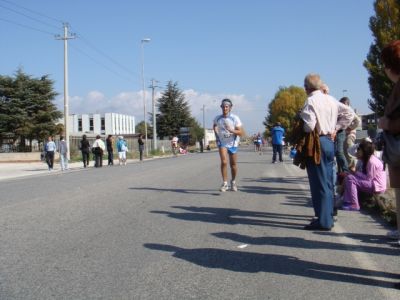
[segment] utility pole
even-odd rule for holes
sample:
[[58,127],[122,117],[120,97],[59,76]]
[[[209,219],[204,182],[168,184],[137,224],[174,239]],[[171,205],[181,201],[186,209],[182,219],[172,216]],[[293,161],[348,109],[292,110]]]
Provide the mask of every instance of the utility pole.
[[67,41],[76,37],[76,35],[71,33],[70,34],[68,29],[69,25],[68,23],[63,23],[64,31],[64,36],[58,35],[54,36],[58,40],[63,40],[64,42],[64,133],[65,139],[67,146],[68,149],[67,158],[70,159],[70,154],[69,131],[68,126],[69,110],[69,106],[68,83],[68,46]]
[[151,85],[149,86],[152,90],[152,110],[153,128],[153,150],[156,150],[157,148],[157,142],[156,125],[156,120],[155,101],[155,88],[159,87],[154,84],[158,82],[158,81],[154,79],[151,80]]
[[203,114],[203,132],[204,136],[203,141],[203,147],[205,147],[206,141],[206,135],[205,120],[205,105],[204,103],[202,108]]

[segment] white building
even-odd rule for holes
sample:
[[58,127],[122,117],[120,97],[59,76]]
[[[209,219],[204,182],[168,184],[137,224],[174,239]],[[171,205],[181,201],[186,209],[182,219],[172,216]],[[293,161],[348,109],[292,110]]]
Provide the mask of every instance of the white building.
[[135,134],[135,118],[132,116],[114,113],[107,113],[103,114],[85,114],[79,115],[75,114],[69,116],[68,123],[69,134],[74,136],[75,135],[81,136],[82,134],[119,135]]
[[216,142],[216,138],[215,133],[213,129],[205,129],[205,136],[204,141],[205,139],[204,144],[205,146],[209,145],[210,142]]

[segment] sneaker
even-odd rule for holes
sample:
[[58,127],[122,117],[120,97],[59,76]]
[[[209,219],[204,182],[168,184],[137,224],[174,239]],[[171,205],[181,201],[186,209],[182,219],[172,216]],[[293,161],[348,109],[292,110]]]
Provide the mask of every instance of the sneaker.
[[220,190],[222,192],[226,192],[227,191],[229,187],[227,182],[224,182],[221,187]]
[[237,192],[238,191],[237,186],[235,181],[231,181],[231,191]]
[[392,230],[394,231],[389,231],[386,235],[388,238],[396,240],[396,239],[400,240],[400,234],[398,230]]

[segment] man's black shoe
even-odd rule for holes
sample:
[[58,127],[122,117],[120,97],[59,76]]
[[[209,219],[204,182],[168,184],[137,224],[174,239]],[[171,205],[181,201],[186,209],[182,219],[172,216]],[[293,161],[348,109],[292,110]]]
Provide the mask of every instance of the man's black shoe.
[[305,230],[309,230],[322,231],[330,231],[331,229],[332,228],[327,228],[321,227],[321,225],[317,222],[313,222],[305,226],[304,227]]

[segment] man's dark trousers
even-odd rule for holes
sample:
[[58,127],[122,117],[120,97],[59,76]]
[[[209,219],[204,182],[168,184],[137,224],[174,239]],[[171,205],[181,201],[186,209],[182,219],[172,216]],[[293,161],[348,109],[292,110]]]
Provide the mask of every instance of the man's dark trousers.
[[306,166],[309,179],[312,201],[316,217],[318,218],[320,226],[324,228],[329,229],[333,227],[333,175],[334,153],[334,143],[328,136],[320,136],[321,156],[321,161],[319,165],[315,164],[314,158],[309,158],[306,163]]
[[283,161],[282,156],[282,145],[280,144],[273,144],[273,156],[272,161],[275,162],[276,162],[276,160],[277,152],[279,155],[279,161],[281,162]]

